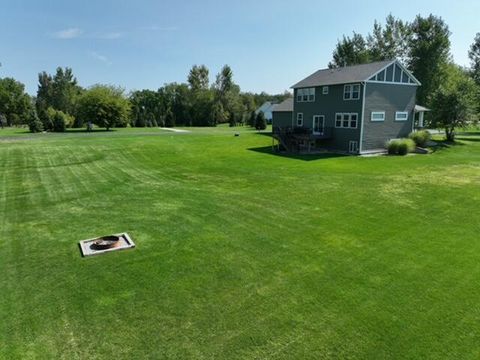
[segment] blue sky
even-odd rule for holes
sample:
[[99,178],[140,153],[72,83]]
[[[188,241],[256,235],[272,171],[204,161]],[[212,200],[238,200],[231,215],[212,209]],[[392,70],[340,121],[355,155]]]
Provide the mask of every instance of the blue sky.
[[12,76],[25,84],[28,92],[34,94],[37,88],[37,74],[41,71],[54,72],[57,66],[71,66],[82,87],[102,83],[119,85],[128,90],[148,88],[156,89],[167,82],[184,82],[192,64],[204,64],[209,67],[212,80],[222,65],[227,63],[233,68],[235,80],[244,91],[282,92],[294,83],[314,71],[327,65],[337,39],[354,31],[365,34],[370,31],[375,19],[383,21],[389,13],[405,20],[412,20],[416,14],[427,15],[431,13],[443,17],[450,27],[453,59],[461,65],[468,65],[468,49],[480,27],[477,16],[480,12],[480,1],[446,1],[442,0],[414,1],[344,1],[223,0],[194,1],[114,0],[79,1],[57,0],[0,0],[0,77]]

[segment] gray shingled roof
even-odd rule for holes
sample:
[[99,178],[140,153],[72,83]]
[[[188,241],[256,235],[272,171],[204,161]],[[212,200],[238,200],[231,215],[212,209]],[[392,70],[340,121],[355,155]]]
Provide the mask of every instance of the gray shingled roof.
[[323,69],[316,72],[296,84],[291,87],[293,88],[300,88],[317,86],[328,85],[343,84],[364,81],[386,66],[394,62],[394,60],[390,60],[386,61],[376,62],[373,63],[357,65],[333,69]]
[[289,98],[278,104],[274,105],[272,112],[292,112],[293,110],[293,98]]

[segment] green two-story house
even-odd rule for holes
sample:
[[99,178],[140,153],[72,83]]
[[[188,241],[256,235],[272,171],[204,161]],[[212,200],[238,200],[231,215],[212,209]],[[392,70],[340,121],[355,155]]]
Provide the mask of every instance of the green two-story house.
[[414,129],[416,90],[420,83],[398,60],[392,60],[339,68],[319,70],[292,86],[295,96],[273,108],[273,134],[287,150],[327,149],[352,153],[366,153],[384,150],[386,141],[395,138],[405,137]]

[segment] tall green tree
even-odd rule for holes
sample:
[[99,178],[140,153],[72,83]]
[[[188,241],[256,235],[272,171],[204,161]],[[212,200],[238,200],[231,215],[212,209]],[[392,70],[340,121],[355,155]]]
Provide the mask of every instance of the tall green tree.
[[25,91],[25,85],[12,78],[2,78],[0,81],[0,113],[4,116],[7,126],[26,124],[30,115],[32,104],[31,98]]
[[373,32],[367,36],[367,44],[370,61],[380,61],[394,59],[398,59],[404,62],[407,58],[408,53],[407,46],[411,32],[408,23],[396,18],[391,14],[386,18],[384,27],[375,20]]
[[190,71],[188,77],[188,82],[192,91],[195,92],[201,90],[207,90],[209,86],[209,72],[208,68],[204,65],[199,65],[201,66],[194,65]]
[[215,103],[212,110],[216,124],[229,121],[232,114],[237,114],[241,113],[243,115],[242,111],[243,107],[240,97],[240,87],[233,82],[233,73],[229,65],[224,65],[219,73],[217,74],[214,86],[215,94]]
[[[52,125],[47,116],[47,111],[50,107],[69,115],[75,115],[76,109],[76,103],[83,89],[78,84],[77,79],[74,77],[72,69],[67,67],[66,68],[58,67],[54,76],[49,74],[44,71],[38,74],[38,87],[36,101],[36,107],[38,115],[47,130],[51,129]],[[78,126],[82,125],[80,122]]]
[[216,78],[215,87],[217,91],[223,95],[232,90],[233,86],[235,85],[233,81],[233,73],[231,67],[228,65],[224,65],[221,70],[217,75]]
[[52,87],[52,101],[51,106],[58,110],[68,114],[74,115],[76,101],[82,89],[78,85],[77,80],[74,76],[71,68],[67,67],[65,69],[58,67],[53,78]]
[[475,37],[474,41],[470,48],[468,55],[471,62],[471,71],[472,77],[479,86],[480,84],[480,33],[477,33]]
[[130,124],[135,127],[157,126],[162,113],[162,103],[158,92],[150,90],[142,90],[140,91],[135,91],[130,94],[129,98],[131,105],[131,117]]
[[328,64],[329,68],[336,68],[340,67],[349,66],[370,62],[371,60],[370,52],[367,46],[367,43],[364,37],[360,34],[354,32],[352,37],[343,36],[343,40],[339,40],[333,52],[333,57],[332,61]]
[[432,15],[425,17],[418,15],[410,26],[411,32],[408,44],[408,66],[418,80],[422,83],[417,92],[417,102],[424,105],[430,106],[431,95],[439,88],[446,76],[445,72],[446,66],[450,60],[450,32],[446,23],[439,17]]
[[36,108],[38,116],[42,123],[45,130],[49,130],[52,126],[48,117],[47,110],[51,106],[52,102],[53,94],[53,85],[52,87],[53,80],[52,76],[43,71],[38,76],[38,87],[36,101]]
[[433,126],[444,127],[447,140],[451,141],[455,141],[455,133],[457,128],[466,126],[470,122],[475,120],[475,106],[476,108],[475,96],[478,90],[477,86],[471,77],[464,70],[455,64],[451,63],[444,66],[444,72],[446,76],[442,83],[432,96]]
[[106,128],[107,131],[114,127],[124,127],[128,124],[130,109],[130,103],[124,94],[124,90],[117,87],[105,85],[95,85],[88,90],[79,98],[78,105],[78,115],[82,120],[83,123],[91,122],[97,126]]

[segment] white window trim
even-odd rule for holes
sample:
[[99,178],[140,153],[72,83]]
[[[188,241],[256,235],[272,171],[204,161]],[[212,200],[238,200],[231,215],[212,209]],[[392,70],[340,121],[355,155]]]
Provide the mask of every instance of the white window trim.
[[[303,113],[297,113],[297,119],[296,126],[299,127],[303,127]],[[299,123],[300,121],[300,125]]]
[[[358,128],[359,118],[358,113],[336,113],[335,116],[335,123],[334,121],[335,128],[348,129],[356,129]],[[352,121],[351,118],[352,115],[356,115],[356,125],[355,127],[351,127],[350,125]],[[348,115],[349,116],[348,123],[349,124],[347,127],[343,126],[344,119],[344,115]],[[341,126],[337,126],[337,116],[340,115],[341,115],[342,119],[341,122]]]
[[322,89],[322,94],[324,95],[328,95],[329,93],[329,86],[327,85],[325,86],[323,86]]
[[[343,94],[343,100],[346,101],[353,101],[360,100],[361,87],[359,83],[354,83],[356,84],[346,84],[344,85]],[[358,86],[358,96],[357,98],[353,98],[353,94],[354,92],[353,90],[355,86]],[[350,98],[347,99],[345,96],[346,92],[346,87],[349,86],[350,88],[349,95],[350,93]]]
[[[385,120],[385,111],[372,111],[371,114],[371,121],[374,122],[384,122]],[[379,114],[383,115],[383,119],[379,120],[380,119],[374,119],[374,115],[378,115]]]
[[[409,113],[405,111],[397,111],[395,114],[395,121],[404,122],[409,120]],[[404,118],[398,118],[399,115],[406,115],[406,117]]]

